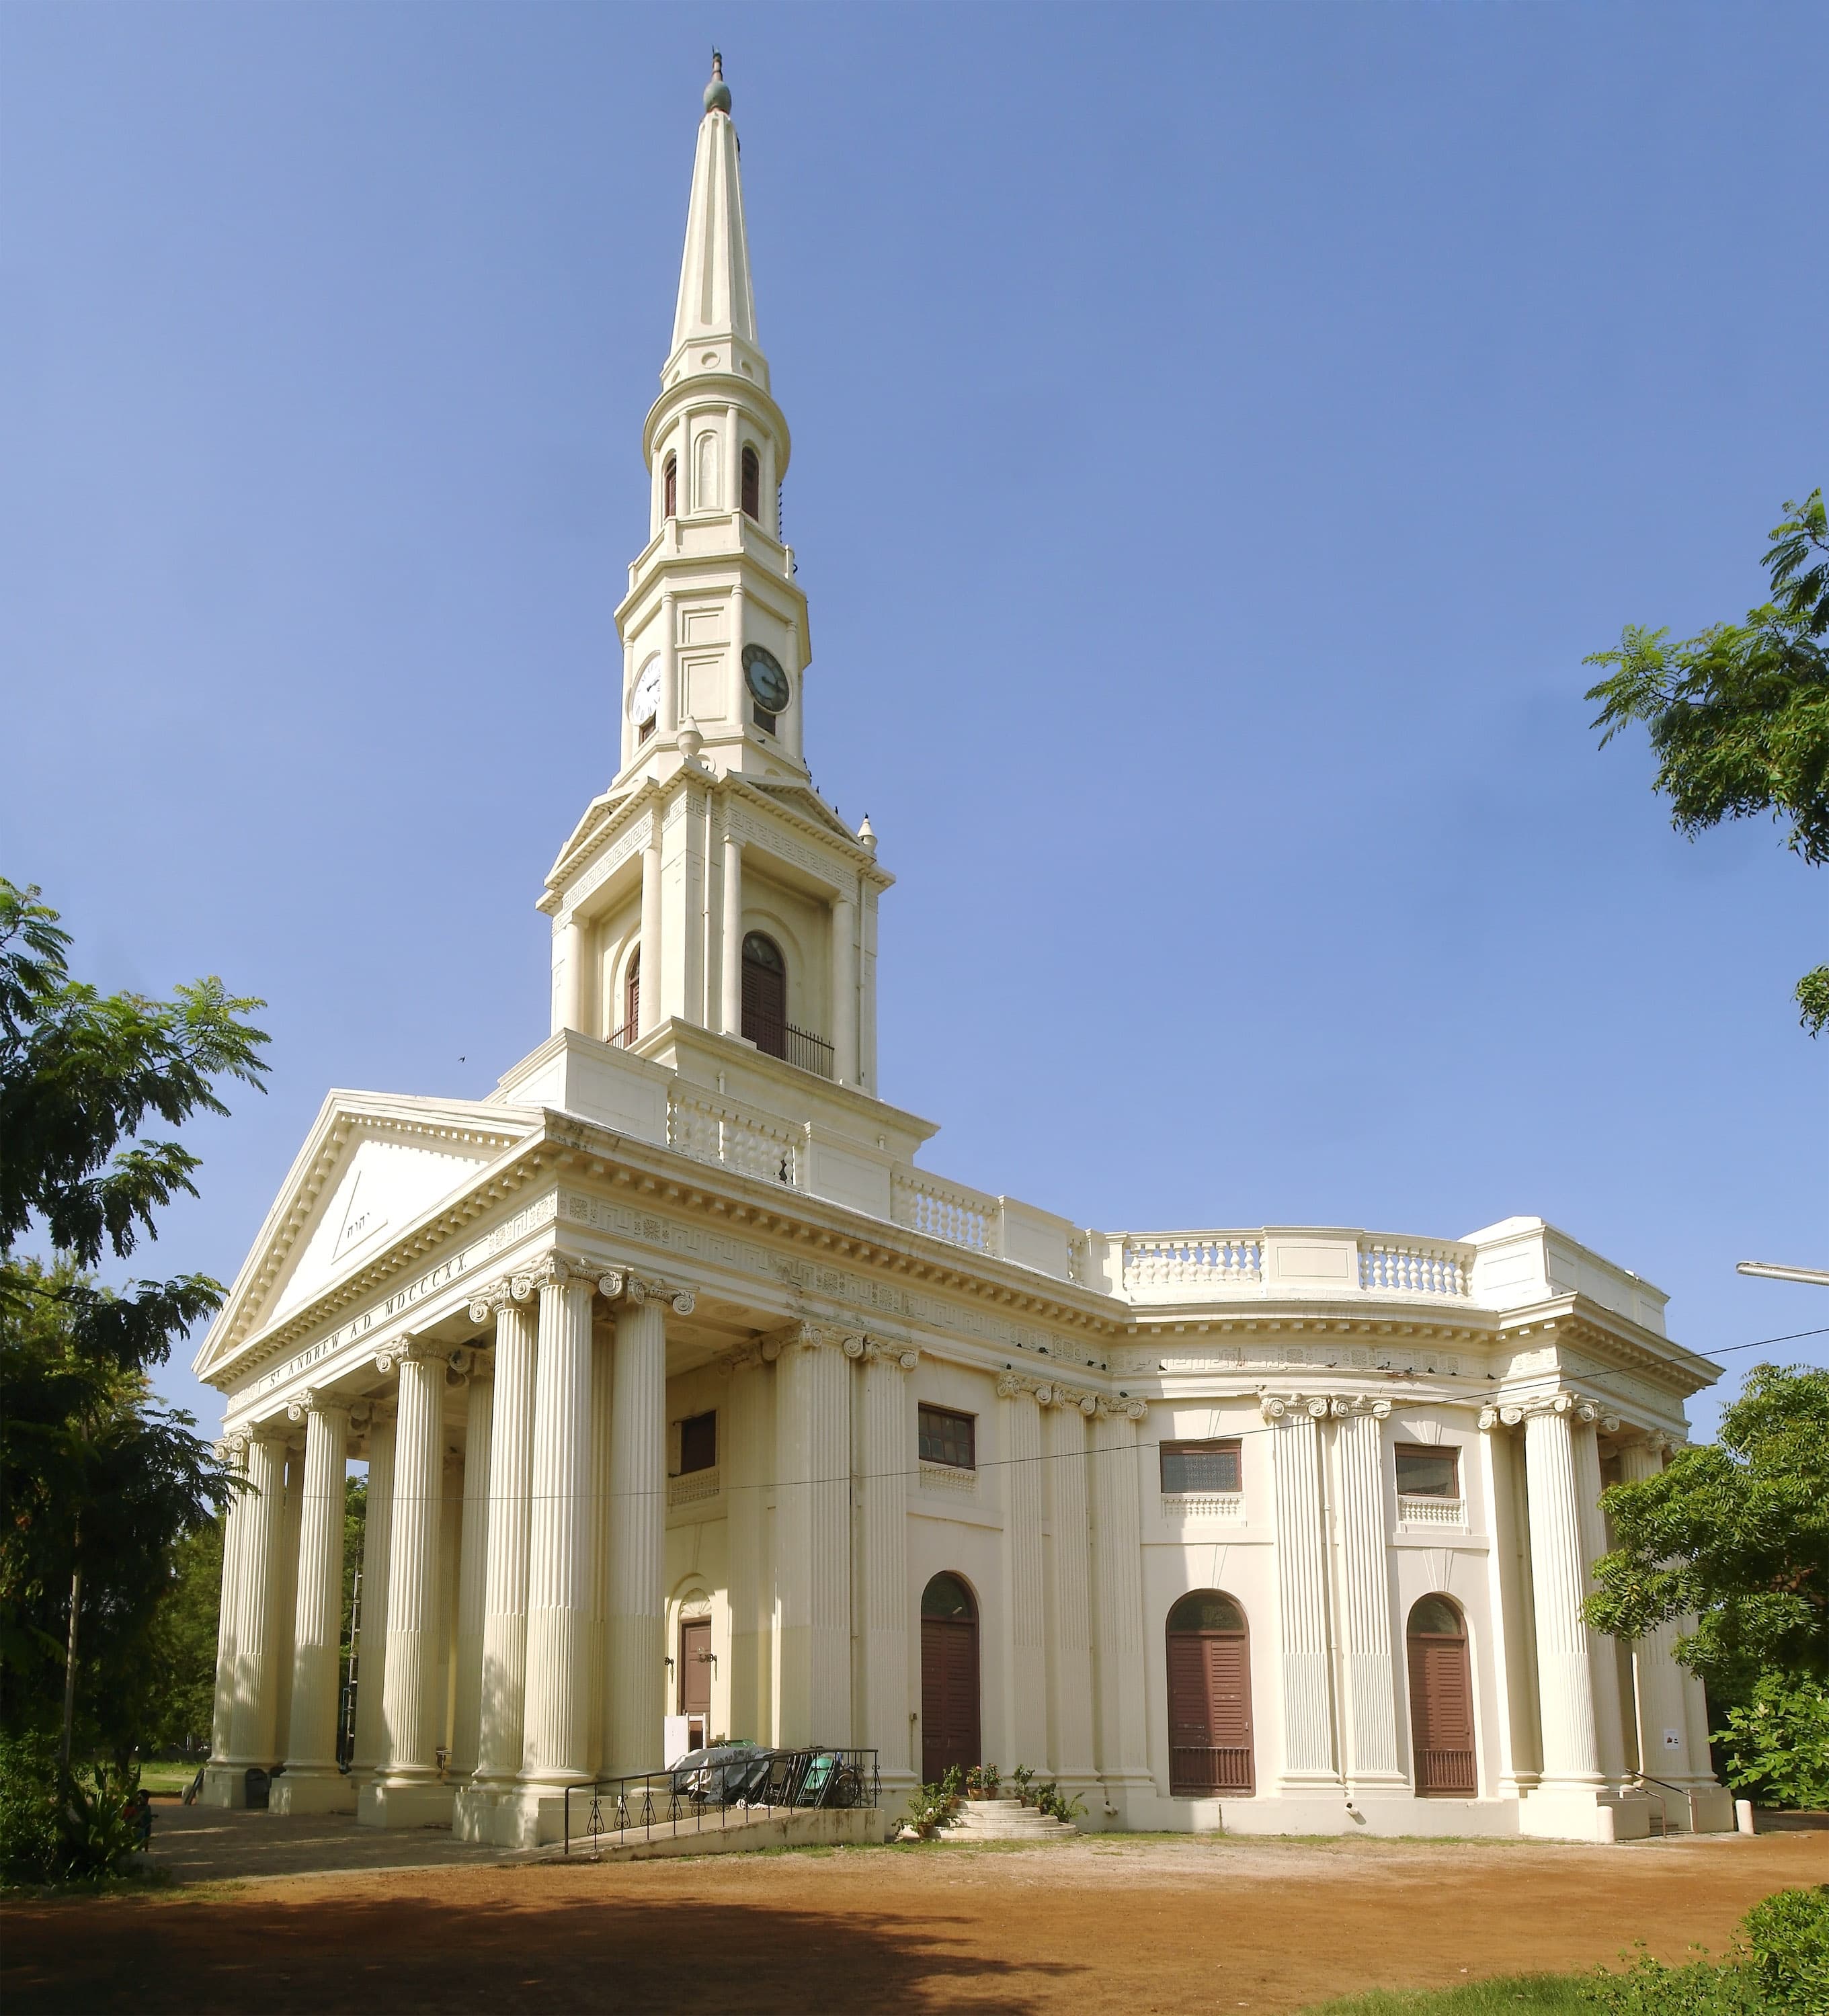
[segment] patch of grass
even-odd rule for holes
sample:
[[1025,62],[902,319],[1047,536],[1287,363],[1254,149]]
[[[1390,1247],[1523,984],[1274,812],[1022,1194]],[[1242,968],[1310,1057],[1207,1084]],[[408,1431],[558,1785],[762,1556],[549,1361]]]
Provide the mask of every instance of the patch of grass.
[[186,1789],[196,1775],[197,1766],[193,1763],[155,1762],[142,1763],[139,1767],[139,1783],[143,1788],[153,1793],[181,1793]]
[[1595,2005],[1585,1992],[1585,1977],[1581,1975],[1533,1974],[1470,1981],[1445,1989],[1410,1991],[1374,1990],[1311,2006],[1302,2016],[1593,2016]]

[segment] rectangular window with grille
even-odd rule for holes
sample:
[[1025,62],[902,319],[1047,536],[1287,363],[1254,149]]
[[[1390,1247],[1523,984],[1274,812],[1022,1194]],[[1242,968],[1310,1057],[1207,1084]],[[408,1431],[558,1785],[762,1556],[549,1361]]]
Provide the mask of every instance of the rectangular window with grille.
[[1453,1449],[1399,1443],[1395,1447],[1396,1483],[1399,1496],[1455,1499],[1460,1496],[1457,1451]]
[[965,1470],[975,1470],[975,1416],[924,1404],[918,1408],[918,1452],[921,1460]]
[[716,1435],[716,1413],[713,1411],[686,1419],[680,1424],[680,1471],[682,1475],[715,1468],[717,1462]]
[[1165,1442],[1160,1445],[1160,1489],[1164,1495],[1236,1493],[1241,1490],[1241,1443],[1237,1438],[1194,1441]]

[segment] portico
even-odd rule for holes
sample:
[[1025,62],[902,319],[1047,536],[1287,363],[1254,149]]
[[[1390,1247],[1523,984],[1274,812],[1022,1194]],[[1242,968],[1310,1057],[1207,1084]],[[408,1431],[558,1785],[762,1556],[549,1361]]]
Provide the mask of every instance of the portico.
[[[624,598],[615,774],[561,848],[538,902],[552,925],[550,1032],[482,1100],[330,1093],[197,1361],[225,1398],[225,1444],[245,1483],[227,1523],[209,1799],[240,1804],[250,1769],[273,1773],[273,1804],[514,1845],[551,1838],[567,1787],[666,1765],[684,1730],[769,1744],[873,1746],[892,1804],[939,1758],[1027,1764],[1084,1801],[1088,1827],[1628,1837],[1650,1825],[1654,1779],[1676,1823],[1732,1824],[1708,1766],[1704,1709],[1665,1633],[1623,1648],[1584,1623],[1607,1481],[1650,1474],[1686,1435],[1683,1402],[1719,1370],[1669,1338],[1661,1292],[1536,1217],[1513,1217],[1457,1239],[1326,1226],[1109,1232],[918,1165],[936,1127],[882,1097],[875,1034],[878,902],[892,886],[868,821],[853,830],[813,786],[804,757],[812,637],[775,502],[791,447],[757,336],[728,89],[715,77],[700,128],[673,341],[644,432],[651,524]],[[352,1741],[340,1744],[345,1476],[366,1463]]]

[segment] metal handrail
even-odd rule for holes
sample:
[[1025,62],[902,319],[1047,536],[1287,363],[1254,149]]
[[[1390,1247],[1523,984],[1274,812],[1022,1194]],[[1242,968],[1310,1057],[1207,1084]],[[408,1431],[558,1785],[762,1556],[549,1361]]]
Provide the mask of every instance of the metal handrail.
[[709,1832],[711,1813],[717,1813],[716,1832],[745,1824],[754,1814],[795,1809],[874,1809],[881,1803],[878,1753],[875,1750],[813,1746],[794,1751],[759,1750],[712,1764],[669,1768],[568,1784],[564,1789],[564,1854],[571,1854],[574,1793],[590,1801],[577,1837],[595,1852],[634,1838],[651,1841],[658,1831],[668,1836]]
[[[1699,1832],[1697,1820],[1696,1795],[1693,1787],[1687,1787],[1653,1777],[1641,1769],[1628,1774],[1646,1786],[1657,1785],[1665,1791],[1679,1795],[1685,1798],[1689,1814],[1689,1830],[1692,1835]],[[1665,1831],[1668,1831],[1667,1809],[1665,1815]],[[1661,1809],[1664,1809],[1664,1801],[1658,1799]],[[1647,1793],[1648,1797],[1656,1798],[1656,1795]]]

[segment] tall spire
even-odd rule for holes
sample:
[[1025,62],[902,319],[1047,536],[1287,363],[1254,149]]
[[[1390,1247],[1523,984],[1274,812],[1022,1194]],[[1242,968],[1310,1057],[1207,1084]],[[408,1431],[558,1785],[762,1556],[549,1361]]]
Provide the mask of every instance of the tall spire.
[[704,92],[705,112],[699,128],[671,354],[662,379],[669,386],[689,375],[738,372],[767,387],[768,368],[758,344],[741,193],[738,139],[730,117],[731,93],[723,77],[720,54],[714,50],[712,76]]

